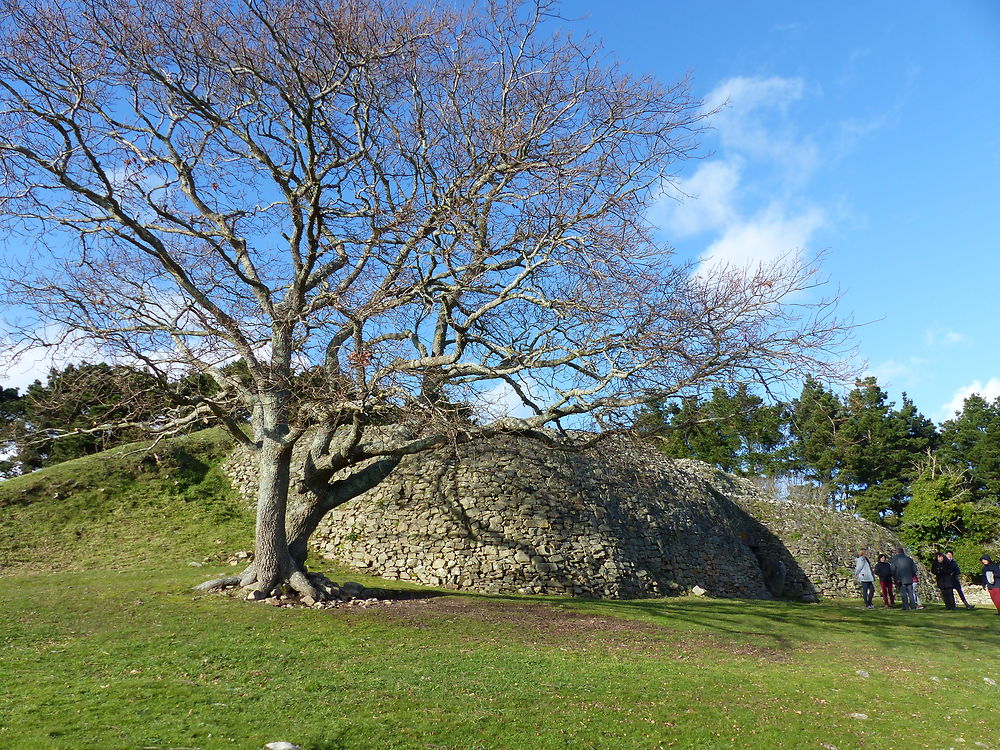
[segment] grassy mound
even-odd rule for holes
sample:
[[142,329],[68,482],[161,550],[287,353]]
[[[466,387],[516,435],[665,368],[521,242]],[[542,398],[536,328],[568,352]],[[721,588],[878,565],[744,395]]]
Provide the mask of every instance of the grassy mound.
[[252,515],[239,500],[219,467],[223,458],[231,450],[232,440],[222,431],[212,429],[164,441],[147,451],[149,444],[136,444],[69,461],[0,483],[0,576],[18,572],[148,568],[194,561],[248,546],[253,534]]

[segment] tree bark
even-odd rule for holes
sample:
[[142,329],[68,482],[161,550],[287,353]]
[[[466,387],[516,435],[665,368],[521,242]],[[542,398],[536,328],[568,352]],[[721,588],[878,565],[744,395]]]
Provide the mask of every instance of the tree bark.
[[294,441],[289,439],[290,428],[288,417],[289,392],[283,390],[262,394],[253,419],[257,453],[258,475],[255,553],[254,561],[242,574],[240,582],[243,586],[253,586],[259,591],[268,594],[285,584],[301,594],[319,598],[319,592],[308,580],[304,567],[295,561],[289,549],[285,517],[291,480],[291,464]]
[[297,566],[303,570],[308,553],[308,542],[320,522],[327,513],[377,485],[386,478],[399,463],[401,457],[389,457],[371,463],[343,478],[331,481],[327,472],[312,471],[307,462],[306,479],[302,486],[289,494],[289,499],[285,520],[289,548],[292,559]]
[[286,530],[284,521],[291,470],[291,447],[274,440],[264,438],[258,456],[258,479],[256,521],[256,536],[254,566],[258,588],[263,591],[269,591],[289,577],[293,563],[288,547]]

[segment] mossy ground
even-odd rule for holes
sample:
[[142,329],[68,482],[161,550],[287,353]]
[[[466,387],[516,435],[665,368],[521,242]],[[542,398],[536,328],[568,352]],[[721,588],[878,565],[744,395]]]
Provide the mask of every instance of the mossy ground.
[[[309,748],[530,748],[907,748],[996,747],[1000,729],[1000,628],[1000,618],[987,611],[866,611],[853,601],[815,605],[689,598],[624,602],[449,594],[369,608],[287,609],[190,592],[191,586],[228,568],[221,561],[249,544],[253,519],[227,487],[217,466],[229,443],[218,433],[200,433],[158,449],[157,457],[127,451],[66,464],[0,485],[0,746],[18,748],[252,748],[283,738]],[[328,564],[323,571],[336,580],[373,581]]]

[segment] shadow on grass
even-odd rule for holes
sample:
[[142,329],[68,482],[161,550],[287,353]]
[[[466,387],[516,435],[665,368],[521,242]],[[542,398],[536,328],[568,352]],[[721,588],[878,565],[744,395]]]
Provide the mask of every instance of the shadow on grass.
[[849,639],[852,633],[863,633],[888,647],[915,649],[948,645],[957,648],[996,647],[998,636],[997,617],[987,610],[967,611],[947,611],[934,603],[923,610],[865,610],[862,605],[845,600],[827,601],[820,605],[758,600],[726,600],[694,601],[690,599],[669,600],[597,601],[579,602],[564,600],[557,602],[561,606],[632,619],[642,619],[667,628],[695,629],[728,637],[736,641],[761,640],[779,648],[805,643],[823,643]]
[[1000,636],[1000,622],[993,611],[982,608],[975,611],[947,611],[939,604],[931,604],[924,610],[867,610],[851,600],[828,600],[818,605],[775,600],[710,599],[681,598],[629,600],[606,600],[560,597],[528,597],[513,595],[468,594],[463,591],[462,596],[529,607],[541,605],[584,615],[613,617],[649,623],[670,632],[710,635],[728,642],[761,646],[786,651],[807,646],[851,642],[852,636],[861,634],[887,648],[919,651],[926,648],[964,650],[996,647]]

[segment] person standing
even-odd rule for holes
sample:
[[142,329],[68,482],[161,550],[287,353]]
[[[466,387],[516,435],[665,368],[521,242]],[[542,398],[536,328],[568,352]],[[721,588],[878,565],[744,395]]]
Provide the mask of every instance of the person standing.
[[919,595],[918,586],[919,581],[917,576],[915,573],[913,580],[913,598],[916,610],[920,610],[924,609],[924,605],[921,604]]
[[955,567],[954,584],[954,588],[966,608],[971,610],[975,608],[975,605],[970,604],[967,600],[962,587],[961,580],[961,571],[957,561],[954,560],[954,552],[949,550],[945,554],[948,560],[952,561]]
[[874,567],[874,574],[879,577],[882,598],[887,609],[895,605],[895,596],[892,569],[885,554],[879,554],[877,558],[878,561]]
[[859,551],[855,560],[855,576],[861,586],[861,590],[865,605],[867,609],[874,609],[873,601],[874,593],[874,573],[870,562],[865,555],[866,549],[862,548]]
[[984,588],[989,594],[998,611],[997,613],[1000,617],[1000,568],[994,563],[989,555],[983,555],[981,561],[983,565],[982,576],[982,583]]
[[917,576],[917,570],[913,559],[906,555],[904,548],[900,546],[896,555],[892,558],[891,565],[894,580],[899,585],[901,598],[901,610],[916,609],[917,605],[914,596],[914,582]]
[[932,563],[931,572],[935,577],[937,586],[941,591],[946,610],[956,610],[956,606],[954,592],[954,583],[956,564],[946,558],[945,554],[940,551],[936,553],[934,562]]

